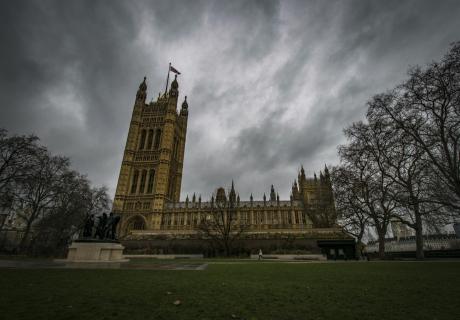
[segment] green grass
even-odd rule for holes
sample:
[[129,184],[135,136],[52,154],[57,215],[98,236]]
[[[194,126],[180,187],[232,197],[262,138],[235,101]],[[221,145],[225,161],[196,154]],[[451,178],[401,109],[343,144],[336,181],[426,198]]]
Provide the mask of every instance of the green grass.
[[[0,269],[0,319],[232,319],[236,318],[253,319],[453,319],[457,317],[460,300],[460,262],[399,262],[293,263],[265,262],[222,263],[213,259],[205,271],[149,270],[103,270],[37,269],[30,270]],[[176,300],[182,301],[178,307],[172,303]]]

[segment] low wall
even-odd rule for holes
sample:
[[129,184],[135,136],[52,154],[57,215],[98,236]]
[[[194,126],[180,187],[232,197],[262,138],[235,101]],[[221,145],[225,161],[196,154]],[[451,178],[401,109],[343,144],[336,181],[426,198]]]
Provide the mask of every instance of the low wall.
[[201,254],[127,254],[129,255],[124,255],[124,257],[129,258],[144,258],[163,259],[167,260],[170,259],[203,259],[205,255]]
[[[305,255],[287,255],[289,254],[281,255],[277,255],[269,254],[267,255],[262,255],[262,259],[267,260],[272,260],[270,259],[277,260],[302,260],[319,261],[323,261],[327,260],[327,257],[323,255],[319,254]],[[249,257],[252,259],[259,259],[259,255],[257,254],[253,254]]]
[[[125,247],[124,255],[145,255],[149,254],[158,255],[178,255],[183,254],[187,255],[200,254],[206,256],[213,256],[219,254],[219,250],[212,247],[212,244],[204,240],[198,239],[144,239],[140,240],[120,240]],[[316,240],[308,239],[247,239],[238,241],[233,245],[234,251],[231,255],[248,256],[252,253],[257,253],[259,249],[268,254],[321,254],[321,250],[318,246]]]

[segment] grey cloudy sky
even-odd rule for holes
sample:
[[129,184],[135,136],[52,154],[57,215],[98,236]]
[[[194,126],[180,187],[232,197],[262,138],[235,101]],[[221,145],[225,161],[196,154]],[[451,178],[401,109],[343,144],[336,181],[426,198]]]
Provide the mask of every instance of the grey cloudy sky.
[[252,192],[257,199],[274,184],[282,198],[288,198],[291,185],[302,163],[310,176],[326,164],[337,164],[337,145],[344,142],[342,128],[363,118],[367,100],[373,95],[391,88],[404,80],[408,66],[438,60],[448,49],[451,42],[460,40],[460,1],[263,1],[3,1],[0,5],[0,125],[14,133],[36,133],[53,152],[70,157],[75,168],[88,175],[95,184],[107,186],[113,196],[116,185],[136,90],[144,75],[148,78],[148,101],[163,89],[169,61],[183,73],[179,78],[180,101],[187,94],[190,108],[182,194],[198,192],[206,199],[217,186],[228,186],[233,178],[243,200]]

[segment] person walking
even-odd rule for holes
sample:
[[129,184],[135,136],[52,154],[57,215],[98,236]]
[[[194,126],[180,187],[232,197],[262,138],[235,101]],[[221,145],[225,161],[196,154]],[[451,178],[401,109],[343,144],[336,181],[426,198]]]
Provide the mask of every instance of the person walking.
[[258,258],[258,260],[262,260],[263,258],[263,254],[261,249],[259,249]]

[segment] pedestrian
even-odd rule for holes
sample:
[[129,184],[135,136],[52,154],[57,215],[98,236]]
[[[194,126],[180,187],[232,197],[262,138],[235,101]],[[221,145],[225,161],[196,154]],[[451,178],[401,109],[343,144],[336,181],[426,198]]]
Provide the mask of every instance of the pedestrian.
[[263,258],[263,254],[261,249],[259,249],[258,258],[258,260],[262,260]]

